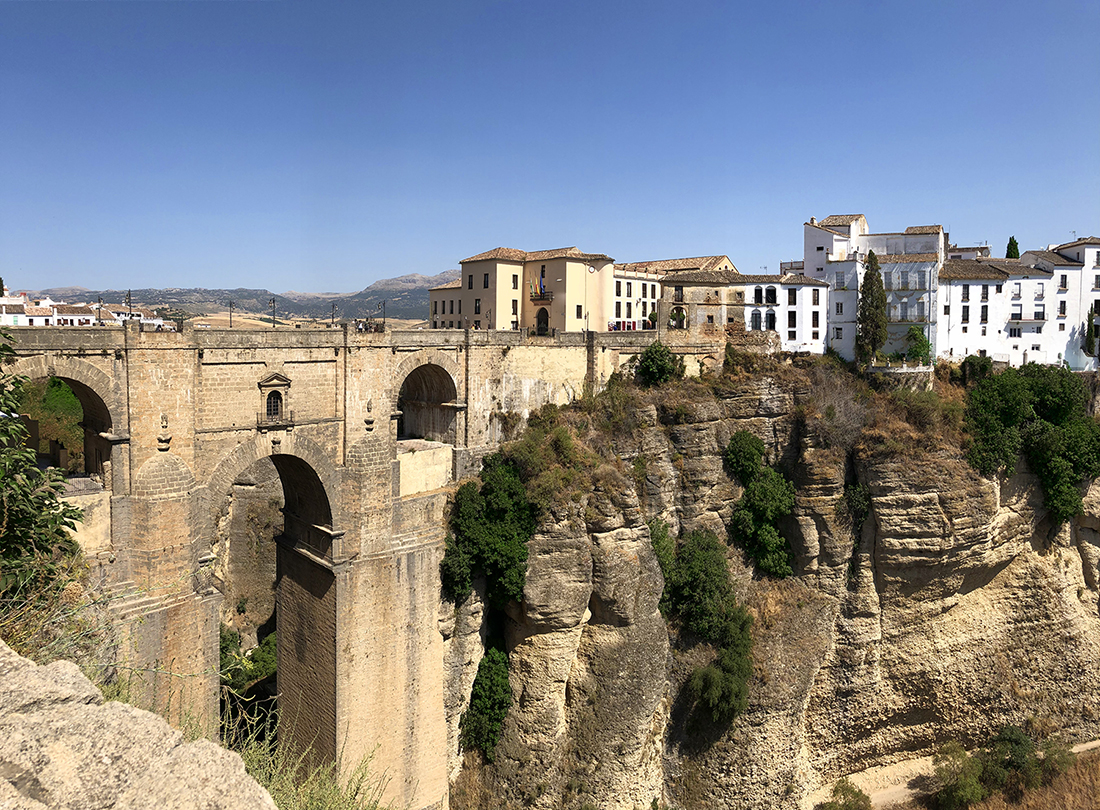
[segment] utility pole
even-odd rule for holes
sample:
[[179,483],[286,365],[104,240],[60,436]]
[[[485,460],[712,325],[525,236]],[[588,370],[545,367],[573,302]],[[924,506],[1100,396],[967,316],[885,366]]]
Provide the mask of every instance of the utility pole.
[[271,307],[271,323],[273,330],[275,327],[275,318],[276,300],[273,296],[269,303]]
[[128,309],[128,319],[132,319],[132,300],[131,291],[132,290],[128,289],[125,301],[127,305]]
[[232,328],[232,324],[234,301],[229,299],[228,303],[229,313],[229,328]]
[[335,318],[337,310],[337,305],[333,302],[331,309],[331,324],[334,328],[335,322]]
[[102,308],[103,304],[102,300],[102,296],[97,296],[97,300],[98,304],[97,309],[97,325],[102,325]]

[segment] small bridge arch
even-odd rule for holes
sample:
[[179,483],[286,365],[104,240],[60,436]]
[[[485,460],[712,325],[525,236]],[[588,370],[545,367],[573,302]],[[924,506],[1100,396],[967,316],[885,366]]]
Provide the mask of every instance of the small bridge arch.
[[84,452],[85,472],[103,474],[105,462],[110,462],[112,445],[127,432],[128,418],[115,393],[115,384],[111,376],[87,360],[70,356],[41,354],[22,358],[4,369],[4,373],[35,379],[55,377],[63,380],[69,385],[80,404],[83,412]]
[[464,392],[460,391],[461,372],[454,360],[437,351],[415,353],[401,362],[394,376],[393,412],[397,414],[397,439],[418,438],[458,446],[463,442],[465,409]]

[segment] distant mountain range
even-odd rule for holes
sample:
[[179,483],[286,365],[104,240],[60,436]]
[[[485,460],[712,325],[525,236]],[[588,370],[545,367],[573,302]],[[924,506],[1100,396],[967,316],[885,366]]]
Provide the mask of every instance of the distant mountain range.
[[[457,279],[461,271],[449,270],[434,276],[411,274],[378,281],[357,293],[313,293],[291,292],[276,294],[264,289],[148,288],[130,290],[133,304],[184,311],[196,315],[228,311],[228,301],[233,300],[234,311],[240,313],[269,314],[271,310],[270,300],[274,297],[277,316],[283,317],[329,319],[335,303],[337,319],[354,319],[380,315],[380,305],[384,300],[387,317],[424,320],[428,317],[429,288]],[[119,304],[125,300],[126,290],[92,290],[81,287],[59,287],[27,292],[31,298],[49,297],[64,302],[94,302],[101,297],[105,303]]]

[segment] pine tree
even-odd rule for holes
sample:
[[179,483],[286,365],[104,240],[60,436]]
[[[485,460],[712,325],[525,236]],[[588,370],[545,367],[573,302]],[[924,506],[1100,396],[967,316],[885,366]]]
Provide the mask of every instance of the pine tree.
[[1018,259],[1020,255],[1019,247],[1017,241],[1014,236],[1011,236],[1006,247],[1006,258],[1013,259]]
[[0,277],[0,296],[3,296],[5,293],[5,289],[4,282],[2,277]]
[[881,275],[879,262],[873,250],[869,251],[863,280],[860,290],[860,297],[857,320],[856,353],[860,362],[870,362],[878,351],[886,342],[888,335],[887,331],[886,296]]
[[1095,328],[1093,324],[1095,313],[1095,303],[1089,310],[1087,319],[1083,327],[1085,333],[1084,350],[1085,354],[1091,357],[1096,355],[1096,349]]

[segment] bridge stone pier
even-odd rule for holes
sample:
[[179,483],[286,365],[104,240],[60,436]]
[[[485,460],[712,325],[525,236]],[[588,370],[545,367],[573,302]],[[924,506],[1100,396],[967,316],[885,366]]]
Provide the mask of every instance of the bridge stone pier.
[[217,572],[224,563],[224,508],[233,484],[256,463],[272,464],[282,486],[282,531],[274,543],[280,713],[298,744],[351,764],[372,753],[372,769],[389,777],[388,800],[409,808],[446,807],[447,788],[439,574],[448,486],[476,469],[482,456],[499,444],[506,425],[549,402],[563,404],[581,395],[586,380],[598,388],[611,372],[657,337],[649,332],[532,337],[516,332],[444,330],[368,333],[344,329],[192,330],[175,333],[142,332],[133,323],[126,328],[14,329],[18,359],[5,373],[66,379],[84,407],[85,464],[105,485],[94,519],[109,529],[87,553],[96,575],[117,595],[122,663],[149,674],[146,684],[170,712],[189,711],[213,722],[219,709],[219,623],[224,601]]

